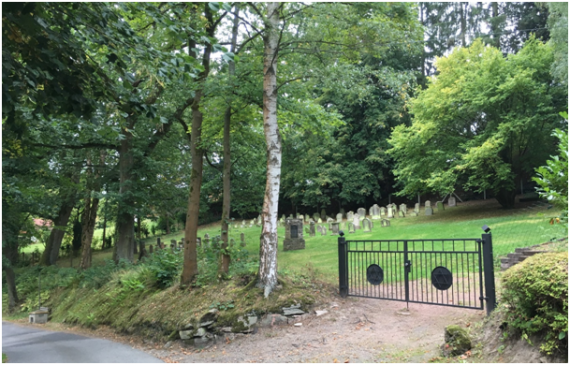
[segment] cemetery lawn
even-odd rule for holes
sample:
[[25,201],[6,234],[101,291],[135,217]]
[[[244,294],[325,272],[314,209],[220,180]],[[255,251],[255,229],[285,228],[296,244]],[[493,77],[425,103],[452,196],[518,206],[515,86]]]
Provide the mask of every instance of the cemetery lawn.
[[[505,210],[493,199],[483,201],[473,201],[459,204],[455,207],[446,207],[443,213],[434,208],[434,216],[423,216],[423,206],[419,216],[391,219],[391,227],[380,228],[380,221],[374,221],[374,227],[370,233],[364,233],[360,230],[353,234],[345,233],[345,239],[350,240],[426,239],[481,238],[482,231],[481,227],[486,224],[490,227],[493,238],[493,252],[497,263],[500,256],[504,256],[518,248],[547,242],[567,236],[567,227],[562,224],[550,224],[550,218],[558,216],[559,212],[552,209],[547,209],[546,205],[536,206],[536,203],[517,203],[518,209]],[[300,274],[310,271],[322,280],[332,283],[338,282],[338,236],[331,236],[328,229],[326,237],[317,232],[315,237],[309,237],[308,233],[303,232],[306,243],[305,250],[290,251],[284,252],[282,244],[285,233],[284,227],[279,227],[278,267],[280,272]],[[253,257],[259,257],[259,239],[261,228],[256,226],[240,229],[241,220],[235,219],[238,228],[231,227],[230,235],[239,245],[241,232],[245,234],[246,248]],[[220,234],[220,223],[200,227],[198,236],[203,237],[207,232],[211,238]],[[169,245],[171,238],[180,241],[183,237],[183,231],[162,237],[162,241]],[[156,244],[156,237],[146,239],[147,244]]]
[[[567,236],[567,227],[562,224],[550,224],[551,218],[558,216],[559,212],[545,206],[535,207],[536,203],[518,203],[518,209],[503,210],[493,198],[485,201],[472,201],[459,204],[455,207],[446,207],[443,212],[438,212],[434,207],[434,216],[424,216],[422,207],[419,216],[391,219],[391,227],[380,228],[380,221],[373,221],[374,227],[370,233],[365,233],[360,230],[352,234],[345,232],[345,239],[366,240],[480,238],[483,232],[480,228],[485,224],[490,227],[493,238],[493,252],[497,263],[500,256],[505,256],[516,249],[555,240]],[[329,229],[326,236],[322,236],[317,232],[314,238],[304,232],[305,250],[283,252],[282,242],[285,234],[284,227],[279,227],[278,265],[281,273],[304,274],[309,270],[322,280],[335,284],[338,279],[338,236],[332,236]],[[259,243],[260,227],[240,228],[241,221],[236,218],[237,228],[230,228],[230,236],[238,245],[240,241],[240,233],[244,232],[246,244],[245,248],[253,258],[259,258]],[[199,227],[198,236],[203,238],[206,233],[213,237],[220,234],[220,222]],[[112,249],[93,252],[93,266],[112,258]],[[181,231],[166,235],[161,235],[161,240],[168,246],[172,238],[179,242],[185,234]],[[59,260],[58,265],[62,267],[70,267],[70,259],[64,258]],[[157,236],[145,238],[146,245],[155,245]],[[42,243],[26,247],[26,253],[34,246],[43,248]],[[74,258],[73,267],[79,266],[80,258]]]

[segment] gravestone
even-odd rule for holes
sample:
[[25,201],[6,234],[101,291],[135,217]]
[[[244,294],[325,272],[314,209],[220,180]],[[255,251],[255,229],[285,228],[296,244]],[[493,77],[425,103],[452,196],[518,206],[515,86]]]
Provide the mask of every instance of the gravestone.
[[350,222],[348,222],[348,227],[349,233],[355,233],[355,228],[354,223]]
[[305,230],[305,234],[308,235],[309,235],[310,232],[309,227],[305,226],[304,228]]
[[327,228],[324,226],[322,226],[321,232],[321,236],[325,236],[327,232]]
[[153,245],[149,245],[149,254],[153,254]]
[[293,214],[290,214],[288,218],[289,219],[293,219]]
[[162,247],[161,241],[160,237],[157,237],[157,249],[161,249]]
[[392,205],[388,205],[387,208],[387,218],[393,218],[394,216],[393,208]]
[[321,216],[321,219],[325,220],[326,218],[326,210],[323,208],[321,211],[320,218]]
[[418,212],[416,212],[415,210],[410,213],[412,217],[413,216],[418,216]]
[[371,223],[370,219],[366,218],[362,221],[363,228],[363,232],[371,232]]
[[381,222],[381,227],[389,227],[390,225],[390,220],[386,219],[382,219]]
[[316,222],[312,221],[310,223],[310,234],[309,232],[310,237],[314,237],[315,235],[315,223]]
[[323,224],[323,220],[320,218],[319,217],[317,223],[321,224],[322,222]]
[[204,236],[204,245],[205,247],[209,247],[210,245],[210,237],[208,233],[207,232]]
[[342,214],[343,219],[346,215],[345,209],[343,208],[341,208],[339,213]]
[[354,213],[351,211],[350,210],[347,214],[347,221],[352,221],[354,216]]
[[320,225],[317,225],[317,227],[316,231],[320,233],[322,232],[322,225],[318,224]]
[[240,235],[240,245],[241,247],[245,247],[246,245],[245,239],[245,235],[246,234],[242,233]]
[[360,225],[360,218],[359,214],[355,214],[353,220],[354,227],[355,229],[359,229],[361,228]]
[[456,198],[454,196],[450,196],[448,199],[448,206],[451,207],[455,207],[456,205]]
[[139,260],[142,260],[143,257],[148,257],[148,253],[146,250],[145,243],[143,240],[139,240]]
[[[181,241],[183,240],[179,241],[178,246],[178,248],[180,251],[183,250],[183,241]],[[199,237],[198,238],[199,240]]]
[[433,208],[432,210],[431,206],[426,206],[424,210],[424,214],[427,216],[429,216],[433,215]]
[[335,222],[330,225],[332,225],[331,230],[331,235],[338,235],[339,233],[339,223],[337,222]]
[[302,220],[304,220],[304,216],[302,214],[298,214],[297,219]]
[[385,216],[386,214],[386,208],[384,207],[380,207],[380,217]]
[[336,220],[337,222],[341,222],[343,218],[343,217],[342,213],[338,213],[336,216]]
[[370,214],[372,219],[379,219],[381,218],[380,207],[376,204],[374,204],[370,209]]
[[414,212],[419,213],[420,209],[420,203],[415,203],[414,210]]
[[404,212],[404,215],[408,214],[407,213],[407,208],[406,204],[402,204],[399,206],[399,210]]
[[320,217],[321,216],[317,213],[314,213],[313,215],[313,219],[316,223]]
[[428,200],[426,200],[425,203],[425,207],[431,207],[431,202]]
[[357,213],[358,214],[360,219],[362,220],[362,219],[366,218],[366,212],[365,208],[358,208]]
[[235,245],[235,240],[236,239],[232,238],[230,240],[230,247],[234,247]]
[[437,210],[438,212],[442,212],[444,210],[444,206],[442,201],[437,201],[436,204]]
[[[201,247],[202,244],[201,239],[200,237],[197,237],[197,243],[196,241],[197,247]],[[183,245],[183,243],[181,240],[179,244],[182,245]]]
[[174,251],[176,247],[176,240],[172,239],[170,245],[171,252],[175,252]]
[[335,220],[334,219],[329,217],[328,219],[327,217],[327,223],[335,222]]
[[402,218],[406,217],[405,216],[405,212],[401,210],[398,211],[398,216]]
[[305,223],[309,223],[310,217],[308,214],[305,214],[304,220],[305,218]]
[[343,221],[339,223],[339,229],[343,231],[347,230],[346,229],[346,223],[347,222]]

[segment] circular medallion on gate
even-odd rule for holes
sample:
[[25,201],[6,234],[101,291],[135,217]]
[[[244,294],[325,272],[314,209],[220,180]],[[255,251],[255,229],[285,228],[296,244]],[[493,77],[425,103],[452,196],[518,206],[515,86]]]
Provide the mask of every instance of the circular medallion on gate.
[[366,273],[367,277],[367,281],[374,285],[379,285],[383,280],[383,271],[381,267],[375,264],[372,264],[367,268]]
[[439,290],[446,290],[450,288],[452,284],[452,278],[453,280],[452,274],[446,267],[440,266],[432,270],[431,277],[432,283],[435,288]]

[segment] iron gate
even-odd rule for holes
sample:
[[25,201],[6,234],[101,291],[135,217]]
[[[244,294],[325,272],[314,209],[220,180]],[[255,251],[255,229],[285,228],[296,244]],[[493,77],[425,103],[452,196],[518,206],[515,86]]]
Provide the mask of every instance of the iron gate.
[[381,299],[476,309],[482,310],[487,301],[487,313],[491,312],[496,305],[492,253],[492,241],[490,233],[483,234],[481,239],[435,239],[413,240],[346,240],[341,231],[338,241],[339,257],[339,291],[342,297],[351,296]]

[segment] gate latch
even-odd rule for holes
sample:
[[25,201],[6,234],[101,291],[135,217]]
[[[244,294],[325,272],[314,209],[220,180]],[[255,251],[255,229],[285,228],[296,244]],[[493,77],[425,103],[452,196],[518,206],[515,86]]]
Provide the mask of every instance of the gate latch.
[[404,265],[407,271],[410,272],[411,272],[411,268],[412,264],[410,260],[407,260]]

